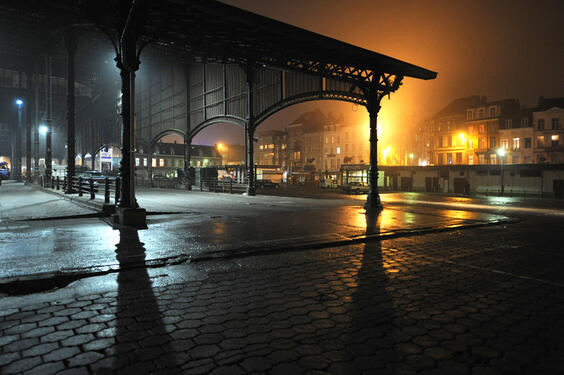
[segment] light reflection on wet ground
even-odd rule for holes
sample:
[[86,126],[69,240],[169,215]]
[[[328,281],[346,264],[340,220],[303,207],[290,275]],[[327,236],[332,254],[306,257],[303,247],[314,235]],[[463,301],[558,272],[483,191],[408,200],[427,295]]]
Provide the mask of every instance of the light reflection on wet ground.
[[[174,257],[196,257],[205,254],[237,249],[267,249],[276,247],[344,240],[366,235],[383,234],[407,230],[436,228],[502,219],[502,216],[473,211],[466,211],[460,208],[432,207],[393,201],[398,197],[383,195],[385,208],[375,219],[374,225],[367,225],[367,216],[361,202],[342,199],[317,200],[291,197],[236,197],[218,194],[197,195],[186,193],[166,194],[158,201],[158,192],[152,192],[144,196],[146,208],[153,210],[159,205],[165,208],[174,207],[184,213],[148,216],[148,229],[139,231],[139,240],[145,244],[147,262]],[[2,236],[0,240],[0,277],[81,269],[118,267],[113,247],[119,242],[119,233],[110,226],[109,219],[77,218],[65,220],[2,222]],[[420,202],[418,195],[412,195],[407,201]],[[199,207],[192,204],[199,197]]]

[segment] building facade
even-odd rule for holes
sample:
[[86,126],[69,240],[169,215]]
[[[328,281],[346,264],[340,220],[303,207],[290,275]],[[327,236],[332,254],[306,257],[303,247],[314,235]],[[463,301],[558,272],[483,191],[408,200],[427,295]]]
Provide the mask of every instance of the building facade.
[[535,132],[534,153],[534,158],[536,163],[549,163],[553,164],[560,163],[564,163],[564,98],[546,99],[541,97],[537,108],[533,113],[533,124]]
[[[564,98],[545,99],[541,97],[536,108],[522,107],[517,99],[507,99],[496,101],[487,101],[486,97],[473,96],[455,100],[420,127],[430,134],[426,134],[426,147],[430,149],[429,164],[436,165],[453,165],[498,164],[564,163],[564,130],[562,125],[564,109]],[[504,149],[504,154],[500,156],[498,149]]]

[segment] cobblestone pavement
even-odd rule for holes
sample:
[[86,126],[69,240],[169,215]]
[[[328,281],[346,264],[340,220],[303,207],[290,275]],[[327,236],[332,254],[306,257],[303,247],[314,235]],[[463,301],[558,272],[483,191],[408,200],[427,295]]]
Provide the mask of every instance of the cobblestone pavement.
[[188,282],[159,284],[146,267],[127,270],[127,261],[144,259],[144,250],[135,231],[123,231],[123,246],[118,246],[117,257],[123,267],[118,276],[115,290],[91,294],[77,294],[64,300],[54,298],[40,304],[33,295],[0,312],[0,365],[2,374],[25,373],[138,373],[234,374],[253,373],[294,374],[306,373],[365,374],[562,374],[564,370],[564,240],[562,219],[536,217],[516,224],[468,229],[316,250],[288,252],[189,264],[185,267],[196,267],[204,277]]

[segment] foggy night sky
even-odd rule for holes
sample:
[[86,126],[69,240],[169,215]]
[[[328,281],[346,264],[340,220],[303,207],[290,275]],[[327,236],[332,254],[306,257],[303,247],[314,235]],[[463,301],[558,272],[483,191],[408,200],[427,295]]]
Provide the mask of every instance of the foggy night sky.
[[[302,0],[269,1],[259,0],[224,0],[224,2],[250,11],[389,56],[438,72],[437,80],[426,81],[406,78],[398,92],[383,100],[379,118],[383,131],[381,139],[399,136],[398,127],[404,128],[419,121],[426,116],[431,116],[455,98],[473,95],[485,95],[490,100],[509,98],[519,98],[522,105],[535,106],[539,96],[552,97],[564,96],[564,0],[455,0],[451,1],[429,0],[380,1]],[[368,116],[363,106],[354,112],[350,103],[322,101],[300,104],[281,111],[265,121],[256,131],[286,126],[304,112],[318,107],[325,112],[344,113],[347,119],[368,124]],[[195,143],[213,144],[217,142],[242,143],[243,130],[231,125],[209,127],[195,138]]]

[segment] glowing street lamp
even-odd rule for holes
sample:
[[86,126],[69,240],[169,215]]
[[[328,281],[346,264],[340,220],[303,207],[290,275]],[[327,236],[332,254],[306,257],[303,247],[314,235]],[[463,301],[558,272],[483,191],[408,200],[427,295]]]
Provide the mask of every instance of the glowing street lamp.
[[505,155],[505,148],[502,147],[497,150],[497,153],[500,157],[500,165],[501,185],[501,194],[503,197],[504,191],[504,185],[503,166],[503,158]]
[[391,149],[389,146],[381,152],[383,152],[383,155],[384,159],[382,164],[387,164],[387,160],[386,162],[387,157],[391,150]]
[[414,154],[412,153],[410,153],[409,156],[411,164],[411,166],[413,166]]
[[40,125],[39,128],[39,133],[42,135],[46,135],[48,131],[49,128],[45,125]]

